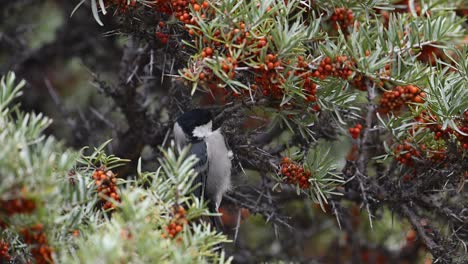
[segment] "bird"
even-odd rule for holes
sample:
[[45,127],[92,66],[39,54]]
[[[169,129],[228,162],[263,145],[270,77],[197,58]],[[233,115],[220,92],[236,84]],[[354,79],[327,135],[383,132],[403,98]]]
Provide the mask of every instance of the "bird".
[[[208,201],[208,209],[212,212],[217,213],[224,194],[231,188],[231,183],[232,153],[229,149],[220,128],[213,130],[213,117],[210,111],[206,109],[198,109],[198,108],[186,112],[179,116],[174,123],[173,132],[174,137],[177,148],[181,149],[190,144],[190,154],[193,154],[198,160],[194,167],[198,174],[197,178],[194,182],[194,184],[200,183],[200,186],[194,191],[194,195],[200,198],[203,198]],[[212,216],[210,219],[217,230],[222,230],[222,225],[220,217]]]

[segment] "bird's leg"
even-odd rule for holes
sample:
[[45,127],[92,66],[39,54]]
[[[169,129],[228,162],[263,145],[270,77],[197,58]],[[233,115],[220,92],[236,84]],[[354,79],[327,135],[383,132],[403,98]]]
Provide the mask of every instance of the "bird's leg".
[[[223,232],[224,229],[220,216],[210,216],[210,221],[211,219],[212,224],[218,232]],[[218,213],[217,207],[218,209],[218,207],[214,201],[213,203],[210,199],[208,202],[208,208],[211,213]]]

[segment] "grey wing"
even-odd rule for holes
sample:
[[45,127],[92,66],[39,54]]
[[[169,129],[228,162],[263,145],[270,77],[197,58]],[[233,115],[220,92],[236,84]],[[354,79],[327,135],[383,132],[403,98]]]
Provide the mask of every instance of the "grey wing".
[[195,156],[198,160],[194,167],[194,168],[198,173],[207,169],[208,161],[208,159],[207,146],[205,141],[201,140],[202,141],[195,142],[191,144],[190,153],[191,154],[195,155]]
[[[191,144],[190,154],[197,156],[198,160],[194,167],[198,174],[196,178],[194,179],[193,184],[199,186],[193,191],[194,195],[200,199],[203,197],[203,200],[208,202],[208,209],[212,212],[217,212],[217,204],[213,197],[208,197],[206,185],[207,184],[209,167],[208,156],[208,149],[207,144],[204,140]],[[223,225],[220,216],[210,216],[211,223],[216,229],[220,233],[223,229]]]
[[208,167],[208,163],[207,146],[205,141],[200,141],[198,142],[192,143],[190,153],[196,156],[198,160],[194,167],[195,170],[198,174],[194,180],[193,185],[199,185],[194,191],[194,195],[199,198],[205,195],[206,183]]

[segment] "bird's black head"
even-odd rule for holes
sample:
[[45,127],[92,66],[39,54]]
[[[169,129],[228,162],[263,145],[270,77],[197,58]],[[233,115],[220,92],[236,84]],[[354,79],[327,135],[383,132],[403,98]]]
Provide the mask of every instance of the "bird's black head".
[[211,120],[212,122],[213,117],[210,111],[205,109],[194,109],[184,113],[180,116],[178,118],[176,121],[182,129],[185,134],[192,139],[194,139],[193,132],[196,127],[201,127],[199,126],[207,125]]

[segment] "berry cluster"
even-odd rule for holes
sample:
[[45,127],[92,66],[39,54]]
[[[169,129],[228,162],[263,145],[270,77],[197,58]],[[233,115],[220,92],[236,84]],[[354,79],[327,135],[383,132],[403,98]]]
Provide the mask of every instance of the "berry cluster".
[[360,74],[356,74],[351,83],[356,89],[363,91],[367,91],[367,87],[365,83],[366,79],[366,77]]
[[156,38],[162,43],[160,44],[167,44],[169,36],[168,34],[160,32],[161,31],[156,31],[155,34]]
[[[302,56],[298,56],[297,62],[292,68],[296,70],[292,71],[288,71],[285,76],[287,78],[292,75],[299,76],[302,80],[301,84],[306,97],[305,101],[311,103],[318,101],[316,97],[317,88],[317,84],[313,81],[314,76],[313,72],[309,70],[309,65]],[[315,110],[319,111],[319,105],[315,104]]]
[[384,92],[380,100],[379,111],[381,113],[397,112],[401,110],[403,106],[404,106],[412,102],[415,103],[424,103],[425,93],[420,90],[419,88],[413,85],[408,85],[406,86],[396,86],[393,90]]
[[[282,59],[274,50],[274,45],[270,45],[273,36],[261,36],[265,34],[258,29],[248,30],[248,26],[242,21],[238,21],[228,28],[214,30],[212,38],[206,38],[193,28],[189,30],[189,34],[201,40],[195,43],[201,43],[199,58],[190,69],[184,69],[183,74],[186,79],[198,83],[213,90],[212,86],[225,87],[224,80],[237,78],[239,65],[248,73],[254,73],[254,80],[250,90],[234,91],[230,94],[234,97],[259,96],[269,97],[275,100],[279,100],[283,98],[285,92],[284,85],[293,78],[295,87],[301,87],[306,96],[305,103],[316,102],[316,85],[313,81],[314,76],[309,68],[309,64],[300,56],[292,61]],[[219,71],[206,63],[214,61],[219,65]],[[320,110],[318,105],[314,104],[311,109],[315,111]],[[295,102],[291,102],[289,107],[293,107]],[[211,14],[209,9],[203,13]]]
[[[297,85],[301,87],[306,95],[305,102],[315,102],[316,85],[313,81],[314,77],[307,63],[301,55],[294,62],[281,60],[278,55],[268,49],[269,38],[264,37],[254,38],[249,32],[245,31],[245,24],[242,22],[236,24],[235,28],[226,34],[220,34],[219,30],[214,33],[216,40],[211,40],[211,43],[203,48],[200,54],[201,60],[193,66],[202,70],[193,70],[185,69],[184,76],[190,80],[197,80],[211,89],[221,83],[221,79],[215,75],[213,71],[209,68],[204,66],[204,58],[216,59],[224,76],[233,80],[236,76],[236,70],[239,64],[238,60],[243,60],[247,57],[250,62],[255,62],[249,66],[254,74],[254,84],[251,85],[251,91],[247,90],[243,90],[243,92],[232,92],[233,97],[249,96],[251,95],[256,96],[260,95],[278,100],[284,96],[284,90],[283,86],[288,78],[292,77],[297,80]],[[224,43],[225,48],[232,42],[239,43],[243,43],[250,48],[243,49],[237,59],[230,53],[236,53],[226,49],[218,48]],[[236,47],[231,47],[231,49],[236,49]],[[260,51],[264,50],[266,54]]]
[[163,238],[173,238],[175,237],[183,230],[184,226],[188,224],[188,220],[186,218],[186,210],[181,206],[175,206],[173,209],[173,216],[168,226],[165,227],[165,233],[162,234]]
[[357,124],[353,127],[349,128],[349,132],[351,135],[353,139],[355,139],[359,138],[360,132],[361,134],[362,126],[361,124]]
[[284,157],[281,162],[280,165],[280,172],[285,178],[286,183],[291,184],[297,185],[302,189],[306,189],[310,188],[310,184],[309,180],[311,176],[312,175],[310,171],[305,170],[302,166],[294,162],[289,158],[288,157]]
[[0,212],[4,212],[9,216],[16,214],[31,214],[36,208],[36,204],[34,200],[22,197],[18,197],[20,198],[16,198],[8,200],[0,200]]
[[236,74],[235,70],[237,67],[238,66],[237,61],[230,56],[226,56],[228,57],[221,59],[221,68],[223,72],[227,75],[229,79],[233,80]]
[[[196,26],[196,19],[191,13],[191,7],[196,12],[203,12],[200,17],[203,19],[206,18],[205,11],[201,11],[208,9],[209,3],[205,1],[199,5],[196,0],[157,0],[152,3],[147,3],[148,5],[152,5],[155,11],[168,15],[172,15],[183,23],[187,25],[191,24]],[[131,0],[128,4],[128,0],[105,0],[106,6],[111,6],[116,8],[121,14],[125,12],[130,8],[135,7],[137,2],[136,0]],[[155,37],[160,40],[162,44],[167,44],[169,35],[156,30]],[[162,29],[161,22],[164,26],[164,22],[160,21],[159,25]]]
[[344,56],[338,56],[334,58],[327,57],[322,60],[319,64],[317,70],[313,71],[313,76],[317,78],[324,79],[329,76],[331,76],[347,80],[353,73],[352,69],[353,63],[348,57],[343,55]]
[[[401,163],[407,166],[413,166],[414,162],[413,157],[415,157],[428,160],[434,163],[442,162],[446,159],[447,155],[447,151],[446,147],[442,146],[434,146],[428,147],[424,144],[420,144],[419,147],[412,146],[408,141],[404,141],[403,144],[398,144],[395,149],[394,154],[395,152],[395,159]],[[408,180],[412,177],[408,176],[407,178]]]
[[[363,91],[367,91],[367,82],[371,81],[364,75],[353,71],[355,64],[354,60],[348,58],[348,57],[344,55],[342,56],[337,56],[333,58],[326,57],[317,65],[317,69],[313,73],[313,77],[318,78],[322,80],[330,76],[341,79],[349,81],[352,86],[357,89]],[[368,56],[370,55],[370,51],[366,50],[365,55]],[[383,86],[383,81],[376,84],[381,87]]]
[[353,10],[342,8],[336,8],[334,11],[333,16],[332,14],[331,19],[333,22],[333,26],[335,30],[342,29],[340,30],[346,31],[348,27],[353,25],[354,23],[354,15],[352,11]]
[[402,164],[409,166],[413,166],[414,162],[413,157],[420,157],[421,153],[407,141],[404,141],[403,144],[398,144],[395,149],[395,159],[401,163]]
[[9,252],[9,247],[10,247],[9,243],[2,240],[0,240],[0,261],[1,263],[8,262],[11,260],[11,257],[8,252]]
[[435,149],[429,149],[427,152],[427,159],[435,163],[444,161],[447,157],[447,149],[444,147],[439,147]]
[[[468,137],[462,133],[468,133],[468,111],[464,111],[463,116],[454,120],[458,128],[454,129],[448,127],[444,129],[440,122],[436,116],[425,110],[415,117],[417,124],[413,126],[413,130],[408,131],[409,136],[403,143],[397,145],[394,152],[396,158],[399,162],[408,166],[413,166],[414,162],[413,157],[417,157],[433,163],[440,163],[445,161],[447,157],[447,147],[449,142],[455,142],[459,153],[468,150]],[[425,135],[425,142],[416,146],[412,145],[408,142],[415,141],[411,138],[415,131],[431,132]],[[409,181],[412,177],[409,175],[405,175],[403,179],[405,181]]]
[[[277,58],[277,55],[270,53],[265,56],[265,61],[261,65],[260,69],[256,70],[257,75],[255,79],[256,84],[252,86],[253,91],[259,87],[263,96],[270,96],[275,99],[280,99],[284,96],[284,91],[282,87],[287,79],[293,76],[301,79],[297,82],[302,88],[306,96],[305,102],[312,103],[317,101],[316,97],[317,87],[316,83],[313,80],[313,74],[309,69],[308,64],[302,56],[298,56],[296,63],[291,63],[291,61],[283,62]],[[284,69],[288,68],[288,70]]]
[[120,197],[117,192],[117,183],[116,185],[117,180],[116,175],[110,170],[105,171],[105,168],[100,168],[95,170],[92,176],[95,181],[95,184],[97,187],[98,196],[100,197],[103,204],[103,210],[112,209],[116,208],[115,204],[108,200],[108,198],[112,198],[114,201],[121,202]]
[[275,54],[270,53],[265,56],[265,60],[260,64],[260,68],[255,71],[256,75],[255,79],[255,83],[252,87],[253,90],[257,90],[259,87],[263,96],[270,96],[275,99],[281,99],[283,96],[283,91],[282,86],[284,83],[284,79],[281,75],[281,72],[274,69],[281,66],[281,62]]
[[[154,2],[154,7],[156,11],[167,14],[172,15],[179,20],[185,24],[196,24],[196,20],[191,14],[190,6],[196,12],[202,12],[203,9],[207,9],[209,7],[209,3],[205,0],[202,4],[198,4],[196,0],[158,0]],[[206,17],[205,14],[202,14],[201,17],[203,19]]]
[[47,264],[54,263],[52,257],[52,248],[48,245],[46,236],[43,230],[42,224],[38,224],[28,228],[24,228],[20,230],[21,235],[22,235],[26,244],[31,245],[31,253],[34,259],[36,264]]
[[438,124],[439,123],[436,116],[427,111],[422,112],[414,119],[420,124],[421,124],[419,128],[428,129],[432,132],[434,136],[434,140],[443,140],[447,141],[450,140],[452,134],[460,143],[460,148],[464,150],[468,150],[468,136],[465,135],[468,134],[468,110],[466,110],[461,117],[455,119],[455,124],[456,122],[458,128],[462,133],[458,131],[454,130],[449,127],[443,129],[442,125]]

